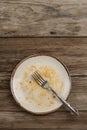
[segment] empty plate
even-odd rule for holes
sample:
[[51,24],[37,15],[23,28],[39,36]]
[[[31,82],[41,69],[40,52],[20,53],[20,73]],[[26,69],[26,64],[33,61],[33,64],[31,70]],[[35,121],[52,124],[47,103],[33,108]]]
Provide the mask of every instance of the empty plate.
[[56,110],[62,105],[61,101],[57,99],[54,95],[47,90],[38,85],[33,79],[32,80],[31,74],[35,71],[39,72],[43,77],[43,78],[47,80],[52,88],[62,97],[66,100],[70,92],[71,84],[71,82],[68,70],[67,69],[63,63],[58,59],[51,56],[43,55],[33,55],[35,56],[30,56],[24,59],[17,65],[12,74],[11,79],[11,91],[17,103],[26,110],[35,114],[46,114],[52,112]]

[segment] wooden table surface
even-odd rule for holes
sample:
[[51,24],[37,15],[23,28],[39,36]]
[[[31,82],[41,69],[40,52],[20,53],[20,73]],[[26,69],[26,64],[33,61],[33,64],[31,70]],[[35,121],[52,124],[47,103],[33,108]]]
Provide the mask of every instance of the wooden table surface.
[[[56,128],[65,129],[77,130],[81,129],[82,130],[86,130],[87,128],[87,38],[8,38],[2,39],[1,37],[0,42],[0,127],[3,128]],[[72,79],[72,88],[70,96],[68,100],[73,106],[77,107],[80,113],[80,117],[73,117],[63,108],[60,109],[54,113],[43,116],[36,116],[29,113],[25,111],[19,106],[17,105],[12,96],[10,89],[10,78],[12,71],[17,63],[24,58],[35,53],[52,54],[58,58],[59,58],[66,64],[69,69]]]
[[0,36],[3,37],[7,36],[12,37],[23,37],[36,36],[34,37],[41,36],[83,36],[87,36],[87,0],[45,0],[0,0]]
[[[20,129],[24,128],[28,129],[39,128],[46,128],[62,130],[87,130],[87,1],[85,0],[70,0],[71,1],[65,0],[35,0],[20,0],[0,0],[0,58],[0,129],[16,129],[20,128]],[[13,70],[16,64],[19,63],[23,58],[36,53],[41,54],[51,54],[62,60],[67,66],[70,72],[72,80],[72,87],[70,95],[68,99],[72,106],[74,106],[79,109],[80,116],[76,117],[71,116],[69,112],[68,112],[62,107],[57,111],[53,113],[43,116],[37,116],[27,112],[18,105],[13,98],[10,88],[10,77]]]

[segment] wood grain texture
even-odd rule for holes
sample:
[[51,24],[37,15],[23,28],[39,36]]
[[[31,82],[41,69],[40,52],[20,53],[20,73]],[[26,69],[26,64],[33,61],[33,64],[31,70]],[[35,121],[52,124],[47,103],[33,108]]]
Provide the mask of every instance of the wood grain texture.
[[[14,100],[12,95],[10,91],[11,90],[5,91],[6,90],[0,92],[0,101],[1,99],[0,104],[0,111],[4,112],[2,111],[7,112],[5,111],[11,112],[9,111],[13,112],[18,111],[16,112],[21,111],[26,111],[23,109],[18,105],[17,104]],[[77,107],[80,112],[87,111],[87,92],[83,92],[77,93],[76,92],[74,93],[72,92],[69,97],[68,102],[70,102],[70,104],[73,104],[71,105]],[[65,108],[61,107],[62,108],[57,111],[62,111],[66,112]],[[3,104],[3,100],[4,98],[4,102]]]
[[35,36],[33,37],[44,36],[83,36],[87,36],[87,1],[85,0],[62,0],[63,1],[57,0],[15,0],[0,0],[0,37],[28,37]]
[[[19,129],[26,128],[26,129],[33,128],[51,128],[61,130],[66,130],[64,129],[71,130],[86,130],[87,128],[87,38],[0,38],[0,128],[13,129],[11,128],[16,129],[21,128]],[[69,101],[73,107],[74,106],[78,108],[80,113],[80,117],[73,117],[62,107],[57,111],[54,113],[43,116],[36,116],[29,113],[24,110],[18,105],[17,104],[13,98],[10,89],[10,77],[13,70],[16,64],[18,63],[24,58],[35,53],[42,54],[50,54],[55,56],[63,61],[67,66],[70,72],[72,79],[72,88],[71,93],[68,99],[68,103]]]
[[[31,115],[26,112],[0,112],[0,127],[3,128],[12,128],[10,129],[15,128],[13,129],[22,128],[56,128],[60,130],[63,129],[67,129],[72,130],[76,129],[85,130],[87,129],[87,113],[81,112],[79,117],[71,117],[71,115],[67,112],[59,112],[53,113],[49,115],[43,116],[37,116]],[[84,125],[84,129],[83,127]]]
[[70,72],[72,76],[77,75],[87,75],[87,38],[53,38],[49,39],[51,38],[26,38],[11,38],[6,38],[4,39],[0,39],[0,49],[1,47],[0,54],[0,72],[9,72],[7,75],[11,73],[17,63],[24,58],[29,55],[37,53],[48,54],[52,54],[58,58],[59,58],[66,64],[69,69]]

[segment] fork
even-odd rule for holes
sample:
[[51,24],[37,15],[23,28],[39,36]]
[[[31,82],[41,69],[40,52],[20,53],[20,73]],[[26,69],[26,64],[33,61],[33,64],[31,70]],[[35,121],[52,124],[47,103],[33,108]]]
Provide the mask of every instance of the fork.
[[78,110],[74,108],[65,100],[57,93],[55,92],[49,84],[48,81],[43,78],[39,73],[35,71],[32,75],[31,75],[34,81],[43,88],[46,89],[47,89],[53,93],[63,104],[67,109],[68,110],[70,111],[72,115],[79,115],[79,114]]

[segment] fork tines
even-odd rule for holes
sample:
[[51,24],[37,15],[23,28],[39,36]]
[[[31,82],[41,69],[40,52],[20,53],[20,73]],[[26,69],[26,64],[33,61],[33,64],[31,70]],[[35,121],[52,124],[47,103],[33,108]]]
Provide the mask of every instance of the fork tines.
[[37,72],[36,71],[32,74],[32,78],[40,85],[43,86],[43,85],[45,81],[41,75]]

